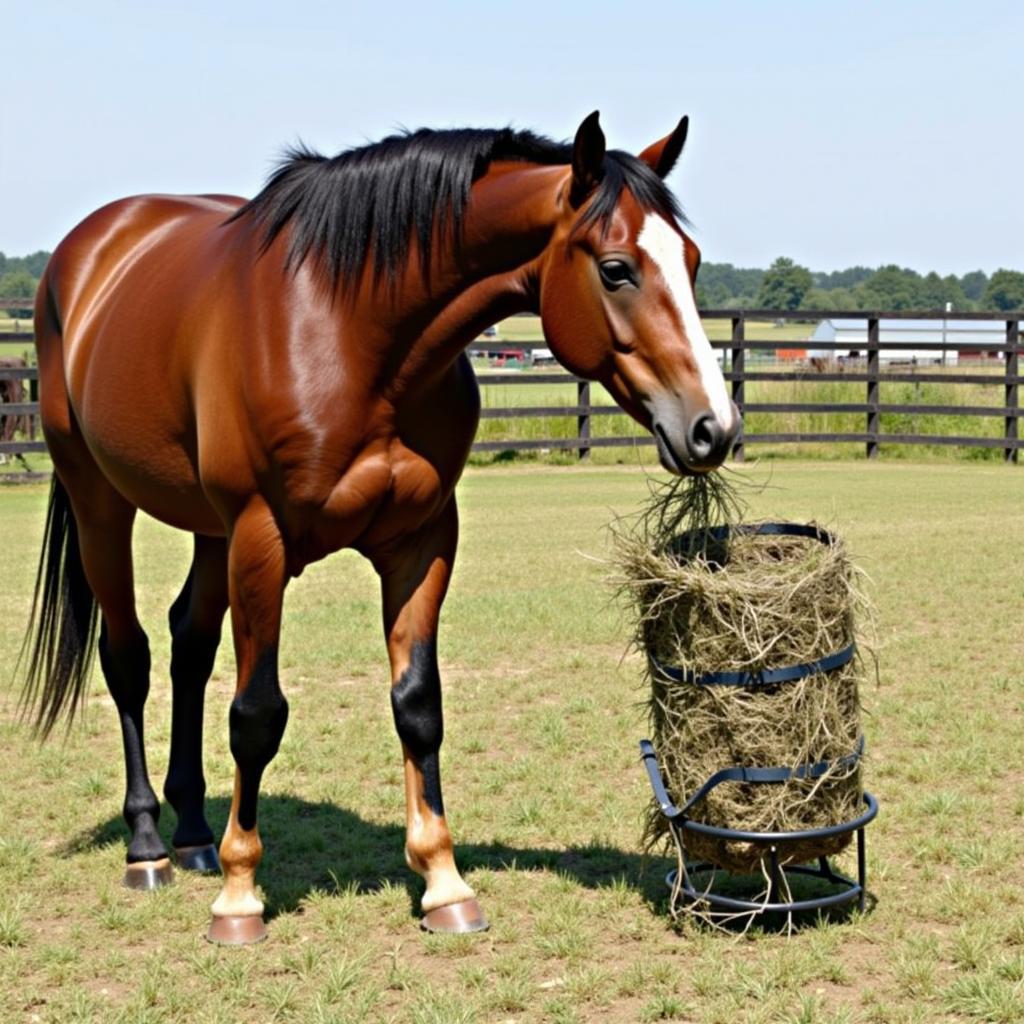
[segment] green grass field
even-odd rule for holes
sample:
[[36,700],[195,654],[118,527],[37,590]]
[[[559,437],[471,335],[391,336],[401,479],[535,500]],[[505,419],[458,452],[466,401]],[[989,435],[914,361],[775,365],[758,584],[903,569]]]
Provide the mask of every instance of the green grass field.
[[[462,865],[493,922],[483,937],[428,937],[416,930],[420,882],[404,868],[401,757],[391,720],[375,578],[365,564],[347,552],[310,568],[288,593],[281,663],[292,716],[280,753],[265,776],[260,822],[267,849],[259,877],[271,915],[269,942],[243,951],[213,948],[202,938],[219,880],[178,875],[177,885],[151,895],[120,888],[125,844],[121,749],[113,708],[96,674],[84,726],[40,749],[16,721],[13,689],[0,692],[0,1016],[3,1022],[406,1022],[432,1024],[685,1021],[694,1024],[842,1024],[1024,1021],[1024,653],[1021,624],[1024,478],[1018,468],[983,464],[789,462],[742,469],[741,477],[770,485],[752,498],[754,514],[822,522],[842,532],[868,576],[879,616],[881,678],[864,689],[868,784],[883,808],[869,836],[870,912],[785,934],[725,935],[666,917],[665,858],[640,855],[641,816],[649,798],[636,747],[647,731],[637,657],[623,655],[629,628],[603,586],[608,520],[637,506],[647,492],[640,468],[487,467],[469,470],[460,488],[464,535],[440,643],[446,702],[445,797]],[[160,788],[170,728],[165,611],[187,571],[188,538],[144,519],[136,533],[138,596],[155,657],[147,730],[151,771]],[[0,650],[9,676],[22,638],[42,528],[46,491],[36,486],[1,490],[6,614],[0,622]],[[233,778],[225,725],[233,685],[231,652],[223,648],[209,689],[206,762],[212,823],[222,828]],[[174,815],[165,807],[161,830],[169,840]]]

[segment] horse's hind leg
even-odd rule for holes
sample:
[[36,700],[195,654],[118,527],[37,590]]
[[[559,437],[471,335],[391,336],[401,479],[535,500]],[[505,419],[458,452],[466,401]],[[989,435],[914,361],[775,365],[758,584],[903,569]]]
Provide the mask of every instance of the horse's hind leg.
[[205,783],[202,762],[203,717],[205,690],[212,671],[228,601],[227,580],[227,548],[225,539],[195,535],[193,561],[186,583],[169,611],[169,622],[172,634],[171,671],[173,698],[170,757],[164,792],[177,814],[178,822],[172,841],[179,866],[203,872],[219,872],[220,866],[212,833],[204,813]]
[[62,341],[48,283],[38,293],[47,298],[36,306],[36,345],[39,365],[41,421],[57,475],[70,503],[77,532],[77,545],[83,574],[102,614],[99,654],[103,673],[118,712],[123,737],[126,777],[124,815],[131,831],[125,883],[134,888],[153,888],[171,880],[171,867],[157,828],[160,806],[147,774],[143,737],[143,709],[148,694],[150,661],[148,640],[136,616],[131,539],[136,510],[107,480],[85,444],[72,413],[65,384]]
[[135,608],[131,538],[136,510],[106,481],[94,466],[83,480],[81,462],[66,479],[78,529],[84,573],[103,614],[98,652],[105,680],[117,708],[122,732],[126,772],[124,815],[131,832],[124,883],[131,888],[150,889],[168,883],[173,876],[167,852],[158,832],[159,802],[148,777],[144,746],[143,710],[149,689],[150,654],[147,638],[138,621]]

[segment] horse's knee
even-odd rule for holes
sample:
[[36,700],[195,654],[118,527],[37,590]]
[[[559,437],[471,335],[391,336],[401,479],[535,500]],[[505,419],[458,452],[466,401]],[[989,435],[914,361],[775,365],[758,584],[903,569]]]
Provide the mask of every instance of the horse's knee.
[[287,722],[288,704],[280,689],[276,665],[276,652],[270,652],[259,660],[245,689],[232,702],[230,709],[230,741],[232,753],[240,767],[263,768],[276,754]]
[[277,753],[288,720],[288,704],[280,689],[276,665],[276,651],[268,651],[258,662],[244,691],[232,701],[229,717],[231,751],[241,774],[242,791],[239,806],[239,823],[243,829],[252,829],[255,824],[258,787],[264,769]]
[[184,624],[179,624],[172,636],[170,673],[173,685],[205,685],[212,673],[220,638],[219,631],[215,636],[188,629]]
[[414,644],[412,649],[409,666],[391,689],[391,702],[397,731],[401,740],[417,760],[437,752],[443,740],[443,722],[440,678],[437,665],[435,640],[431,639]]
[[422,779],[422,794],[426,803],[437,816],[444,813],[439,770],[439,751],[444,734],[440,677],[437,664],[435,642],[433,638],[413,645],[409,666],[391,690],[391,702],[398,735],[414,761]]

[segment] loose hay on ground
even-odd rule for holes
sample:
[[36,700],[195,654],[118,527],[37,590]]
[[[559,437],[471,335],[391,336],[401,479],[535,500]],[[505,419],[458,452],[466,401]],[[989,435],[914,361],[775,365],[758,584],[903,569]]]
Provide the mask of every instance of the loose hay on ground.
[[[772,686],[709,686],[671,679],[657,669],[657,663],[696,673],[758,671],[812,662],[846,648],[854,640],[859,618],[869,621],[859,578],[841,539],[829,534],[825,543],[811,538],[729,532],[724,540],[713,529],[741,521],[741,504],[731,486],[717,473],[653,488],[651,503],[638,519],[617,522],[614,528],[616,583],[630,604],[636,623],[635,643],[646,655],[653,737],[667,788],[679,806],[718,770],[734,766],[790,768],[848,758],[857,748],[860,732],[859,680],[863,663],[857,657],[839,669]],[[834,767],[821,777],[768,784],[725,782],[692,807],[689,817],[710,825],[750,831],[796,831],[835,825],[855,818],[862,808],[861,763]],[[736,872],[760,872],[767,849],[745,842],[719,840],[686,832],[686,855]],[[837,852],[850,842],[846,836],[779,847],[780,863],[796,863]],[[652,845],[667,837],[668,822],[653,803],[647,819],[646,840]]]

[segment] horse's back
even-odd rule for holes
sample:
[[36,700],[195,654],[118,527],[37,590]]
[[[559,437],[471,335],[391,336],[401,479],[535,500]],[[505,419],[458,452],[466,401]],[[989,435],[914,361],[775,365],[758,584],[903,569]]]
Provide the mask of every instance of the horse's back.
[[[52,256],[47,272],[50,287],[64,334],[86,326],[86,321],[102,299],[109,299],[118,290],[114,286],[133,275],[140,262],[144,263],[143,272],[151,278],[156,277],[161,268],[153,266],[153,256],[158,254],[169,270],[176,252],[193,262],[198,253],[215,241],[218,230],[245,200],[228,196],[196,196],[142,195],[114,201],[95,211],[78,224],[59,245]],[[174,282],[165,278],[159,282],[162,289],[174,288]],[[116,298],[122,299],[126,290],[122,287]],[[186,286],[188,281],[179,277],[181,285]]]
[[220,525],[203,496],[199,480],[190,381],[209,318],[204,312],[230,269],[232,233],[224,224],[245,200],[227,196],[154,196],[121,199],[96,211],[79,224],[56,248],[41,286],[36,318],[43,420],[51,446],[74,453],[83,440],[96,464],[126,497],[165,521],[210,533]]

